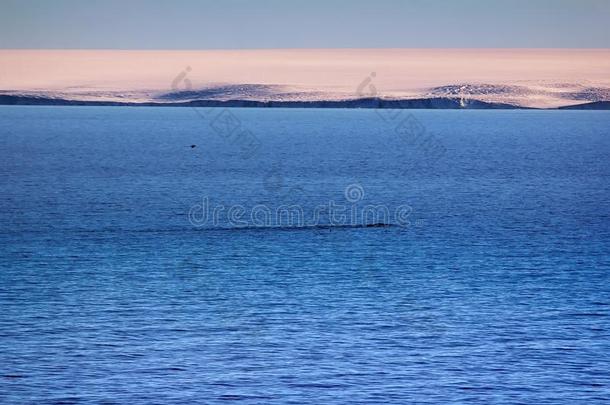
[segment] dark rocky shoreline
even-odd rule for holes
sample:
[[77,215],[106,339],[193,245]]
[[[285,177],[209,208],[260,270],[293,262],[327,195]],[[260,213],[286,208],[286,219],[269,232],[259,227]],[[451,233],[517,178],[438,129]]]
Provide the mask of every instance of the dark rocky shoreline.
[[[356,108],[379,109],[536,109],[509,104],[485,102],[473,99],[462,100],[458,98],[427,98],[392,100],[377,98],[366,98],[346,100],[290,101],[225,100],[195,100],[180,102],[140,102],[90,101],[55,98],[11,95],[0,95],[0,105],[31,105],[54,106],[101,106],[166,107],[231,107],[254,108]],[[599,101],[550,109],[589,110],[610,110],[610,101]]]

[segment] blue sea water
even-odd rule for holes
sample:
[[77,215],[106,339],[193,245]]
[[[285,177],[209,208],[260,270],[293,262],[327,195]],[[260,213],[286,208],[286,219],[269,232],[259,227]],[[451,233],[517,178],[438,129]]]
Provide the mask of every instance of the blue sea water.
[[[217,109],[98,107],[0,107],[0,403],[212,403],[230,401],[245,403],[488,403],[599,404],[610,399],[610,113],[590,111],[397,111],[286,109]],[[340,226],[351,219],[318,219],[326,226],[314,227],[315,207],[329,202],[345,208],[346,217],[366,204],[389,208],[410,207],[402,221],[391,227]],[[284,223],[277,217],[264,227],[247,215],[262,206],[272,212],[286,204],[302,207],[307,227]],[[205,207],[237,207],[244,215],[237,223],[224,209],[217,217],[203,215]],[[436,143],[434,150],[418,142],[425,137]]]

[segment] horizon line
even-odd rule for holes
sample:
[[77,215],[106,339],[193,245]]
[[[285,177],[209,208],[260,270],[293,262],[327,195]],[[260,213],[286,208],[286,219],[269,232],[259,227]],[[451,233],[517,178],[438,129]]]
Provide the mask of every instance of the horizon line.
[[221,51],[228,50],[232,51],[283,50],[610,50],[610,47],[371,47],[321,47],[317,48],[313,47],[297,47],[293,48],[285,47],[238,48],[170,48],[95,48],[0,48],[0,51],[164,51],[168,52],[175,51]]

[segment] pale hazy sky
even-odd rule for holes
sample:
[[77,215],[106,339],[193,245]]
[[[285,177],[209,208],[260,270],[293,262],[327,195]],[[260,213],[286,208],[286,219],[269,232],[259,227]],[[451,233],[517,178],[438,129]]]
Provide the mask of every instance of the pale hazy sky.
[[488,47],[497,48],[514,47],[610,48],[610,0],[305,0],[177,0],[171,1],[149,0],[0,0],[0,48],[157,49],[286,48],[321,48]]

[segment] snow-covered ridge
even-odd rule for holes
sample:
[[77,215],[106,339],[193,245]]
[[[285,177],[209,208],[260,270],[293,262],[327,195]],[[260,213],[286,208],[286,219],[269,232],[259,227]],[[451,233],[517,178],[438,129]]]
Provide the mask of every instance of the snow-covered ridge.
[[586,103],[610,101],[610,87],[593,86],[588,83],[560,83],[530,82],[517,84],[497,84],[473,83],[451,84],[398,92],[384,92],[375,90],[373,94],[363,94],[358,92],[333,89],[321,89],[275,84],[235,84],[225,83],[205,85],[199,88],[160,90],[151,89],[126,91],[73,88],[57,91],[40,90],[20,91],[0,90],[0,96],[12,96],[0,98],[0,103],[7,104],[14,103],[7,101],[19,97],[25,104],[27,99],[92,102],[111,103],[183,104],[189,102],[208,101],[229,102],[242,101],[266,103],[273,102],[337,102],[371,98],[389,101],[399,101],[441,99],[457,99],[463,104],[468,101],[474,101],[528,108],[556,108]]
[[550,83],[540,82],[538,83],[527,83],[516,85],[490,84],[474,84],[470,83],[435,87],[430,89],[424,96],[431,97],[450,97],[471,98],[489,102],[499,102],[517,105],[525,107],[559,107],[587,102],[610,101],[610,87],[591,86],[587,83]]

